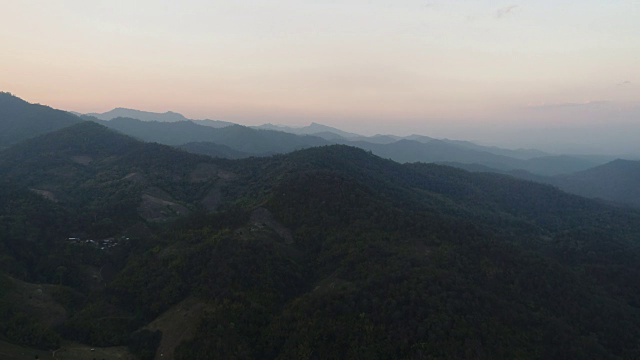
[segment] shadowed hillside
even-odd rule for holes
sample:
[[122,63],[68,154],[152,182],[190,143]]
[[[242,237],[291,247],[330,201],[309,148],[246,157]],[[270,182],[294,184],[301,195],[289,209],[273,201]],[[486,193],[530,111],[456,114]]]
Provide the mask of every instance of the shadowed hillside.
[[21,141],[77,123],[81,121],[79,117],[67,112],[50,108],[50,107],[37,104],[31,104],[9,93],[0,92],[0,149],[19,143]]

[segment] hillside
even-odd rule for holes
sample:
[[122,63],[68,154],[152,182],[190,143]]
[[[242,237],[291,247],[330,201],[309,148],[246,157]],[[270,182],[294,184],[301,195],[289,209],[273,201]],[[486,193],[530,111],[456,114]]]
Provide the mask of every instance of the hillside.
[[53,201],[83,210],[84,221],[96,227],[104,226],[107,233],[109,229],[122,229],[134,224],[142,218],[149,220],[160,220],[186,214],[193,205],[208,203],[207,197],[215,187],[218,171],[209,157],[194,155],[157,144],[146,144],[115,132],[93,122],[84,122],[17,145],[0,153],[0,174],[5,180],[15,182]]
[[[265,160],[253,159],[239,162],[240,183],[235,183],[246,197],[260,203],[261,196],[270,199],[263,205],[292,232],[294,243],[290,244],[270,227],[250,221],[251,230],[240,230],[230,237],[211,238],[218,250],[210,250],[214,259],[202,259],[195,253],[187,256],[188,263],[204,261],[209,294],[215,294],[217,311],[203,320],[198,336],[178,349],[178,358],[203,357],[207,352],[252,358],[265,353],[274,358],[296,358],[309,354],[323,358],[362,353],[383,358],[419,358],[436,355],[445,358],[506,358],[522,352],[534,358],[592,358],[586,347],[605,358],[615,353],[625,358],[636,351],[608,334],[610,330],[630,341],[638,336],[638,320],[631,320],[623,334],[611,319],[638,319],[636,284],[629,288],[632,277],[618,277],[618,268],[630,276],[637,273],[638,214],[617,210],[540,185],[489,174],[476,175],[438,165],[400,165],[345,146],[306,150]],[[588,320],[601,311],[612,317],[603,322]],[[256,328],[233,329],[222,324],[255,324]],[[604,229],[613,223],[620,227],[615,233]],[[186,243],[171,246],[186,252]],[[580,334],[597,333],[597,340]],[[240,273],[247,265],[251,270],[248,275]],[[255,293],[271,294],[261,300]],[[566,335],[554,341],[554,333]],[[263,257],[252,256],[257,250]],[[281,312],[278,304],[286,304]]]
[[9,93],[0,92],[0,149],[5,148],[24,140],[30,138],[75,124],[81,121],[78,117],[70,113],[64,111],[53,109],[47,106],[36,104],[31,104]]
[[640,165],[640,161],[622,160],[620,159],[586,170],[553,179],[553,183],[566,191],[590,198],[598,198],[619,203],[640,207]]
[[[497,174],[472,173],[447,166],[421,163],[401,164],[353,147],[338,145],[317,147],[269,157],[228,160],[195,155],[158,144],[144,143],[91,122],[84,122],[22,143],[0,152],[0,287],[9,295],[16,286],[3,273],[28,284],[48,284],[49,304],[67,315],[55,327],[37,312],[19,313],[21,298],[0,296],[0,340],[49,350],[68,340],[101,347],[125,345],[142,360],[155,357],[157,349],[172,352],[162,358],[189,359],[209,357],[279,359],[321,358],[446,359],[544,358],[549,359],[634,359],[640,355],[640,212],[614,207],[562,192],[556,188]],[[189,330],[180,333],[171,323]],[[96,246],[85,239],[99,240]]]

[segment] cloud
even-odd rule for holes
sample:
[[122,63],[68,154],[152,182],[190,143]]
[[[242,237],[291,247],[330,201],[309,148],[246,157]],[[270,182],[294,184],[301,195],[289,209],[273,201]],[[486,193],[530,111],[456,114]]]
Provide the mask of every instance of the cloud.
[[623,82],[616,84],[619,86],[628,86],[632,84],[632,82],[630,81],[623,81]]
[[518,5],[511,5],[504,7],[497,10],[495,14],[496,18],[503,18],[512,14],[517,7],[518,9]]

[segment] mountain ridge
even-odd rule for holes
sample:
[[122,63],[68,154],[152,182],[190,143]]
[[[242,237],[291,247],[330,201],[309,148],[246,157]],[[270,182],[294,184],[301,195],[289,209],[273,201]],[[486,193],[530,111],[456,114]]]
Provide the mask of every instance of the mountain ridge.
[[10,93],[4,92],[0,92],[0,149],[8,147],[30,138],[74,124],[81,122],[80,118],[70,113],[39,104],[32,104]]

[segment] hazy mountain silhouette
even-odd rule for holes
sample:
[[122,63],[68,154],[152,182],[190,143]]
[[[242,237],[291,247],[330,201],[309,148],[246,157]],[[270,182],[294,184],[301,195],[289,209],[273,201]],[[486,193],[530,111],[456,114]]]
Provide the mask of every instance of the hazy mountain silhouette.
[[[566,192],[590,198],[595,198],[616,203],[640,207],[640,161],[618,159],[604,164],[567,174],[565,173],[557,175],[552,173],[577,167],[588,166],[594,162],[594,158],[587,159],[582,162],[577,162],[575,157],[560,156],[548,158],[531,159],[534,165],[532,170],[519,169],[511,170],[502,170],[477,164],[467,164],[450,162],[443,164],[474,172],[482,172],[504,174],[520,179],[553,185]],[[535,173],[536,169],[544,174]],[[602,157],[595,157],[596,160]]]
[[281,131],[294,134],[303,135],[313,135],[326,138],[320,134],[331,134],[326,136],[330,138],[335,138],[335,136],[346,138],[351,138],[360,136],[361,135],[347,132],[333,127],[313,122],[310,125],[302,127],[294,127],[281,125],[265,124],[252,127],[258,129]]
[[[235,154],[211,145],[187,146],[189,151],[217,156],[226,156],[233,158],[254,155],[262,156],[278,153],[284,153],[299,149],[336,143],[354,146],[370,151],[379,156],[401,162],[420,162],[476,164],[506,172],[513,170],[523,170],[539,175],[550,176],[582,170],[604,163],[603,159],[598,160],[579,157],[561,156],[547,156],[524,160],[525,154],[534,155],[540,153],[532,150],[507,150],[494,147],[486,147],[467,142],[434,139],[424,136],[413,135],[411,140],[399,137],[378,135],[370,138],[360,137],[355,141],[343,138],[336,133],[318,133],[319,136],[300,135],[274,130],[262,130],[236,125],[219,128],[204,126],[195,121],[183,121],[167,123],[126,118],[117,118],[109,121],[101,121],[103,125],[139,139],[174,146],[179,146],[189,143],[212,143],[225,146],[237,152]],[[514,153],[518,158],[494,153]],[[324,128],[316,125],[315,129]]]
[[624,204],[632,205],[636,207],[640,207],[640,161],[623,160],[619,159],[600,166],[583,171],[564,176],[554,178],[552,182],[565,191],[591,198],[599,198]]
[[110,120],[121,117],[137,119],[143,121],[172,122],[185,121],[190,120],[181,115],[181,114],[169,111],[164,113],[157,113],[125,108],[115,108],[111,110],[103,113],[89,113],[85,115],[94,117],[101,120]]
[[520,160],[483,151],[474,150],[453,144],[440,140],[432,140],[426,143],[413,140],[403,139],[392,143],[380,144],[369,143],[364,141],[352,142],[347,142],[347,144],[371,151],[378,156],[400,162],[457,162],[470,164],[474,163],[502,170],[515,169],[521,164]]
[[606,162],[605,159],[598,160],[588,158],[565,155],[560,155],[556,156],[544,156],[525,160],[523,166],[518,167],[519,170],[524,170],[538,175],[547,176],[552,176],[562,174],[568,174],[589,169],[590,168],[600,165]]
[[234,123],[226,121],[219,120],[215,120],[205,119],[203,120],[191,120],[194,122],[198,124],[199,125],[203,125],[212,127],[217,128],[221,128],[234,125],[239,125]]
[[104,113],[90,113],[84,114],[101,120],[111,120],[117,118],[130,118],[145,121],[168,122],[195,121],[199,124],[217,128],[234,125],[234,123],[224,121],[207,119],[203,120],[197,120],[189,119],[182,115],[182,114],[170,111],[163,113],[158,113],[125,108],[116,108]]
[[259,130],[243,126],[236,125],[220,128],[216,128],[200,125],[193,121],[165,122],[144,121],[128,118],[118,118],[108,121],[100,121],[103,125],[142,140],[175,146],[196,142],[212,142],[220,145],[224,145],[238,152],[253,155],[265,155],[288,152],[303,148],[329,144],[326,140],[318,137],[297,135],[278,131],[266,130]]
[[462,146],[468,148],[481,151],[486,151],[498,155],[502,155],[524,160],[546,156],[550,155],[540,150],[532,149],[506,149],[493,146],[485,146],[479,145],[469,141],[453,140],[448,139],[444,139],[443,141]]

